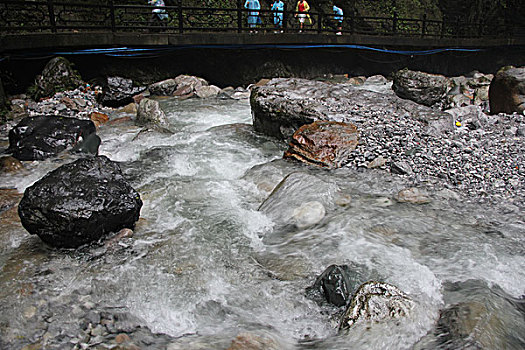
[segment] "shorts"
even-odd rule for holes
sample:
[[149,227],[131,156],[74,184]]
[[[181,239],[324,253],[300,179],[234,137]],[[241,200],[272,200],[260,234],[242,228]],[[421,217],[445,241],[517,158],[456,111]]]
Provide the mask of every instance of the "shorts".
[[298,14],[299,21],[300,23],[304,23],[306,18],[306,14]]

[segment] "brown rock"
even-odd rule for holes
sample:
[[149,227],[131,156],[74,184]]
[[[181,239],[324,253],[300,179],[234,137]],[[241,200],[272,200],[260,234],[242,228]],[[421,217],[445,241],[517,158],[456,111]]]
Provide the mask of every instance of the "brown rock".
[[62,103],[68,108],[72,110],[77,110],[78,108],[77,104],[70,98],[68,97],[62,97],[60,100],[61,104]]
[[0,157],[0,172],[3,173],[14,173],[24,168],[23,164],[17,159],[11,156],[3,156],[5,157]]
[[429,203],[430,201],[429,197],[418,189],[419,188],[412,187],[411,188],[407,188],[400,191],[399,192],[395,198],[398,202],[403,203],[422,204]]
[[141,93],[141,94],[136,95],[132,97],[135,104],[141,103],[140,102],[141,100],[145,98],[144,94]]
[[108,122],[109,120],[109,116],[105,114],[98,112],[93,112],[90,114],[90,118],[94,123],[97,128],[101,125]]
[[263,86],[267,84],[270,80],[271,79],[263,78],[259,80],[255,85],[256,86]]
[[184,96],[190,94],[192,94],[194,89],[192,85],[181,85],[173,94],[173,96]]
[[132,114],[136,114],[137,112],[137,104],[133,102],[119,109],[118,112],[123,113]]
[[230,346],[227,350],[276,350],[280,348],[276,342],[272,339],[266,338],[255,334],[249,333],[240,333],[232,342]]
[[131,341],[130,337],[127,334],[123,333],[119,333],[115,338],[115,342],[120,344],[129,342]]
[[108,122],[108,125],[115,125],[130,122],[132,121],[130,117],[128,116],[124,117],[123,117],[112,120]]
[[510,67],[504,67],[497,72],[490,85],[489,92],[490,111],[494,114],[501,113],[506,113],[510,114],[514,112],[522,113],[525,109],[525,67],[520,68]]
[[358,141],[358,135],[356,126],[352,124],[332,121],[317,121],[313,123],[301,126],[293,135],[288,150],[284,153],[284,158],[298,160],[302,162],[332,169],[341,167],[347,161],[350,154],[356,148]]

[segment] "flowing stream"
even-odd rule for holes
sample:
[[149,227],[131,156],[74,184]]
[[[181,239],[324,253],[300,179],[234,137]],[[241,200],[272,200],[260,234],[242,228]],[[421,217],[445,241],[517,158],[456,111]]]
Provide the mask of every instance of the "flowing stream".
[[[133,237],[112,244],[71,250],[56,250],[45,246],[37,237],[29,235],[13,217],[5,216],[0,232],[0,344],[12,349],[19,345],[62,339],[72,347],[81,342],[79,332],[87,324],[74,315],[97,319],[97,313],[114,311],[131,316],[137,325],[169,337],[150,339],[148,348],[188,349],[226,349],[239,334],[252,335],[274,349],[413,349],[456,348],[517,349],[525,347],[525,316],[523,296],[525,292],[525,226],[523,213],[478,205],[444,191],[432,195],[430,204],[419,205],[396,202],[392,197],[407,185],[403,178],[374,170],[359,172],[349,169],[327,171],[281,160],[286,144],[252,131],[249,101],[161,99],[160,103],[176,133],[164,134],[124,123],[101,127],[98,132],[102,140],[100,153],[117,162],[144,202]],[[389,322],[360,324],[344,333],[337,333],[339,309],[313,301],[305,291],[330,264],[352,265],[360,282],[377,279],[394,285],[409,295],[415,304],[409,315]],[[24,174],[3,176],[3,187],[16,187],[20,192],[49,171],[73,159],[66,154],[58,159],[29,163]],[[319,222],[306,227],[290,224],[290,211],[314,200],[323,204],[326,214]],[[293,184],[271,194],[276,185],[290,173]],[[267,210],[258,210],[263,202]]]

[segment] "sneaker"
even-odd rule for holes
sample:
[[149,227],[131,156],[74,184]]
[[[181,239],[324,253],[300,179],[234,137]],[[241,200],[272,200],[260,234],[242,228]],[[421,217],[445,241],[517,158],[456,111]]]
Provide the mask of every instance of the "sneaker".
[[337,32],[336,35],[342,35],[342,32]]

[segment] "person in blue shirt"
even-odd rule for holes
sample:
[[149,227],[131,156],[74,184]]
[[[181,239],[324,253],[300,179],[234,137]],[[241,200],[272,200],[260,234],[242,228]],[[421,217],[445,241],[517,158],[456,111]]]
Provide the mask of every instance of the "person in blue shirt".
[[252,11],[255,10],[260,10],[260,4],[258,0],[246,0],[244,7],[251,10],[249,13],[247,21],[250,28],[255,28],[256,26],[259,22],[260,21],[259,16],[259,11]]
[[[167,20],[169,16],[168,15],[165,9],[156,8],[152,10],[152,17],[156,17],[162,21]],[[148,4],[152,6],[159,7],[164,7],[165,5],[164,1],[162,0],[148,0]]]
[[272,5],[271,10],[274,11],[273,15],[274,25],[278,28],[282,28],[283,22],[283,17],[284,5],[283,1],[279,0],[275,0],[273,4]]
[[334,20],[336,24],[337,30],[336,35],[341,35],[342,33],[343,12],[343,11],[339,6],[333,5]]

